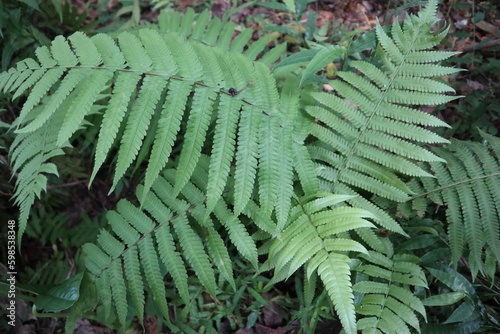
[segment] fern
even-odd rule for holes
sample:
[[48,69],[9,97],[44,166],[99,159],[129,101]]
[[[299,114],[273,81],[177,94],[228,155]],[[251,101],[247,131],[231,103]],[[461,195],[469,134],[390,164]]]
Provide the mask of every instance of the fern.
[[[349,65],[360,73],[339,71],[340,80],[331,81],[330,84],[340,96],[324,93],[311,93],[318,105],[306,107],[307,112],[316,120],[311,127],[311,134],[318,138],[318,143],[309,147],[311,155],[317,162],[318,174],[323,180],[324,188],[335,193],[356,194],[360,189],[394,201],[403,202],[409,199],[411,192],[399,175],[424,176],[430,175],[417,165],[417,161],[444,161],[422,145],[449,142],[424,127],[431,126],[447,126],[444,122],[411,106],[426,104],[441,104],[456,98],[442,94],[453,91],[450,87],[430,78],[458,71],[433,64],[456,54],[452,52],[422,51],[438,44],[447,31],[430,32],[430,28],[435,22],[435,4],[430,4],[416,16],[411,16],[405,20],[403,26],[396,20],[391,27],[392,40],[377,23],[376,32],[379,43],[376,57],[371,61],[353,61]],[[376,210],[385,218],[380,221],[385,228],[395,232],[404,233],[396,221],[363,199],[355,199],[351,204],[370,210]]]
[[[57,137],[57,130],[60,128],[63,121],[62,117],[53,117],[44,128],[40,128],[30,133],[17,135],[10,148],[10,153],[9,157],[13,162],[13,173],[18,173],[18,182],[14,191],[15,203],[20,209],[18,237],[19,243],[27,225],[29,214],[36,197],[40,197],[42,190],[46,190],[48,178],[49,174],[58,175],[57,168],[54,163],[46,162],[53,157],[64,154],[62,148],[56,145]],[[68,105],[63,104],[63,107]]]
[[469,262],[474,278],[480,270],[483,274],[488,274],[485,263],[486,254],[485,250],[489,250],[496,261],[500,261],[500,212],[498,206],[500,199],[500,189],[498,185],[499,175],[499,157],[500,139],[480,132],[484,139],[484,144],[455,140],[446,150],[438,149],[434,151],[446,161],[446,165],[441,163],[431,163],[426,166],[435,178],[425,178],[413,180],[410,186],[417,195],[412,197],[412,201],[399,207],[406,214],[411,207],[425,213],[428,199],[437,204],[446,206],[446,216],[448,224],[448,236],[450,244],[452,261],[456,264],[463,255],[467,245]]
[[[161,13],[159,25],[120,34],[116,39],[102,33],[89,38],[83,32],[55,39],[50,48],[38,48],[37,58],[20,61],[16,68],[0,74],[0,88],[16,98],[26,93],[26,101],[13,126],[17,136],[9,154],[18,175],[15,198],[21,209],[19,239],[27,223],[30,206],[47,184],[46,174],[58,174],[50,159],[58,154],[87,127],[99,128],[91,182],[112,152],[117,152],[111,193],[135,163],[137,167],[146,159],[143,181],[137,188],[135,201],[123,199],[106,215],[110,229],[101,229],[96,242],[84,245],[85,265],[93,280],[74,309],[85,310],[99,299],[107,319],[116,318],[123,328],[132,315],[127,305],[132,304],[142,323],[147,301],[153,300],[165,318],[169,319],[169,284],[174,285],[184,303],[189,304],[188,271],[192,271],[208,292],[216,296],[220,281],[225,281],[236,290],[230,249],[234,249],[258,271],[274,270],[273,283],[288,278],[304,266],[308,287],[307,301],[313,299],[316,277],[320,278],[347,334],[354,334],[360,329],[367,333],[420,331],[417,313],[426,318],[422,303],[412,294],[411,287],[426,287],[427,283],[416,258],[394,252],[390,239],[379,237],[375,229],[381,227],[406,236],[404,229],[382,203],[406,203],[416,194],[427,191],[433,200],[449,203],[450,237],[455,261],[461,256],[464,239],[470,244],[473,266],[481,271],[482,247],[487,246],[498,260],[498,209],[493,204],[499,200],[493,183],[497,173],[498,143],[491,138],[497,157],[484,150],[471,151],[466,144],[452,144],[462,162],[446,151],[428,147],[449,142],[427,128],[447,125],[435,117],[418,110],[414,105],[441,104],[453,100],[451,87],[433,78],[457,71],[436,64],[456,53],[430,50],[447,34],[447,28],[432,32],[431,27],[436,21],[436,1],[432,2],[416,16],[409,16],[402,25],[394,21],[389,34],[377,23],[376,35],[379,45],[374,56],[364,61],[354,61],[330,83],[336,94],[314,92],[310,82],[283,66],[274,73],[269,70],[286,49],[286,44],[279,45],[256,61],[271,39],[268,35],[250,44],[251,30],[244,30],[232,40],[236,25],[189,10],[182,17],[177,13]],[[332,47],[314,53],[324,57],[343,54],[344,48]],[[470,220],[486,218],[482,228],[462,221],[462,215]],[[464,177],[481,183],[477,190],[459,180]],[[472,235],[478,231],[490,233],[489,239],[473,239]],[[305,69],[308,78],[318,62],[311,62]],[[265,263],[260,265],[258,255],[269,254]],[[450,174],[443,173],[446,160],[450,165]],[[456,205],[465,205],[455,218]],[[413,199],[421,209],[421,197]],[[437,171],[433,180],[430,167]],[[228,239],[235,248],[225,246]]]
[[[121,200],[117,206],[117,210],[108,212],[107,217],[116,237],[102,229],[98,237],[99,248],[93,244],[85,244],[84,249],[87,255],[86,266],[93,275],[97,286],[109,292],[101,299],[108,315],[114,310],[124,326],[127,313],[125,292],[129,291],[142,323],[142,315],[144,311],[145,297],[143,285],[146,281],[151,289],[152,296],[168,320],[167,298],[159,263],[159,259],[170,274],[180,295],[187,305],[189,301],[186,261],[210,294],[216,295],[216,286],[214,266],[218,268],[221,275],[235,288],[230,257],[219,232],[215,229],[211,220],[205,220],[204,196],[198,187],[205,189],[207,181],[207,173],[202,171],[208,168],[208,157],[202,156],[201,163],[203,168],[197,169],[193,183],[188,182],[181,192],[185,199],[173,197],[173,182],[176,178],[176,170],[166,170],[154,183],[150,192],[144,197],[145,187],[138,187],[137,196],[141,203],[142,209],[133,206],[129,201]],[[220,200],[213,212],[224,225],[230,238],[242,256],[257,266],[257,250],[254,242],[238,218],[230,213]],[[207,240],[206,247],[202,241],[202,237]],[[180,246],[181,252],[176,249],[177,242]]]
[[[48,124],[52,118],[63,119],[58,129],[54,149],[63,147],[84,123],[84,118],[96,109],[98,104],[106,104],[97,142],[92,180],[114,146],[118,147],[118,153],[112,191],[136,159],[147,133],[156,124],[154,138],[145,177],[145,195],[169,159],[181,129],[181,119],[188,113],[189,121],[185,136],[197,134],[189,139],[181,151],[182,172],[179,180],[175,182],[175,192],[179,192],[188,181],[206,143],[211,145],[212,158],[208,177],[207,198],[208,214],[212,211],[226,185],[231,163],[235,156],[239,158],[236,170],[238,177],[234,187],[238,197],[237,210],[242,211],[249,200],[256,180],[266,214],[270,215],[277,201],[278,169],[281,157],[276,144],[285,115],[277,109],[279,97],[274,80],[264,65],[251,62],[243,56],[191,42],[174,33],[162,35],[153,30],[140,30],[137,35],[125,32],[117,36],[118,44],[110,37],[100,34],[90,38],[81,33],[75,33],[67,39],[60,36],[55,39],[50,49],[41,47],[37,52],[39,62],[27,60],[20,63],[15,71],[4,72],[0,77],[1,87],[6,91],[16,91],[15,97],[31,87],[31,91],[15,124],[17,133],[32,134],[32,141],[40,140],[40,129]],[[38,153],[35,149],[23,150],[23,159],[18,162],[14,154],[14,164],[33,179],[41,176],[39,171],[22,165]],[[16,195],[26,213],[35,193],[41,191],[30,187],[21,187]],[[216,129],[211,142],[207,140],[207,128],[216,114]],[[247,87],[236,96],[227,93],[230,87]],[[291,131],[284,131],[282,139],[286,142],[290,141]],[[21,217],[21,226],[25,226],[27,218],[27,213]],[[292,175],[288,172],[285,184],[290,184]],[[235,148],[237,134],[240,132],[239,145]],[[118,138],[119,130],[124,125],[123,135]],[[286,169],[290,170],[292,161],[288,159]],[[240,112],[246,114],[239,123]],[[133,94],[139,84],[138,94]]]
[[[249,45],[253,32],[252,28],[244,28],[241,30],[231,21],[223,21],[217,17],[210,19],[210,13],[207,9],[196,15],[191,7],[187,9],[183,16],[176,12],[162,11],[158,18],[158,25],[150,28],[157,28],[161,31],[170,32],[176,32],[189,39],[195,40],[209,46],[213,46],[224,51],[232,51],[236,53],[241,53],[250,60],[257,60],[257,57],[265,50],[265,55],[258,61],[269,66],[281,57],[286,52],[287,43],[280,44],[269,50],[267,46],[272,39],[272,35],[265,35],[252,43],[244,53],[243,51],[244,47]],[[232,37],[235,33],[239,33],[233,40]]]
[[[405,234],[400,225],[383,210],[367,199],[357,195],[361,190],[392,201],[406,202],[412,192],[400,175],[423,177],[432,175],[419,166],[418,162],[445,162],[443,158],[423,146],[430,144],[443,144],[449,142],[424,127],[431,126],[448,126],[442,121],[411,106],[413,105],[440,104],[456,99],[442,93],[454,92],[451,88],[430,78],[456,72],[456,70],[433,64],[456,54],[451,52],[423,51],[438,44],[446,33],[446,29],[436,32],[429,31],[435,21],[436,4],[432,3],[417,16],[409,16],[402,27],[396,20],[391,28],[392,40],[378,24],[375,33],[380,44],[372,61],[356,61],[349,64],[360,73],[338,72],[340,79],[329,83],[339,94],[311,93],[317,104],[304,108],[311,117],[310,133],[318,140],[307,148],[315,161],[322,188],[328,192],[350,194],[345,200],[354,207],[370,212],[370,217],[386,229]],[[323,222],[321,217],[341,208],[327,209],[327,203],[320,214],[302,208],[302,214],[298,214],[298,207],[292,208],[289,219],[280,239],[269,246],[269,256],[272,261],[264,269],[275,268],[275,281],[287,278],[305,263],[308,278],[316,269],[329,294],[346,333],[355,332],[356,327],[348,265],[352,252],[367,252],[364,246],[353,239],[339,217],[333,217]],[[362,299],[358,309],[361,314],[371,316],[360,320],[360,328],[370,332],[411,332],[407,325],[421,331],[415,310],[425,316],[422,304],[409,291],[380,294],[367,290],[370,294]],[[391,261],[384,269],[366,265],[360,267],[367,274],[387,281],[387,292],[394,283],[426,286],[425,277],[417,264]],[[380,241],[369,228],[375,225],[352,225],[358,237],[371,247],[388,255],[393,253],[392,246]],[[404,306],[404,315],[400,317],[395,314],[400,305]],[[371,252],[368,261],[375,261],[372,257],[379,253]],[[354,216],[347,220],[352,224],[358,221]],[[333,225],[323,230],[326,221]]]
[[[326,195],[318,198],[307,198],[291,209],[289,223],[281,235],[281,240],[276,240],[269,246],[269,256],[275,269],[275,275],[272,281],[278,281],[289,277],[300,267],[305,264],[308,278],[316,271],[321,278],[333,303],[345,330],[349,333],[355,333],[356,324],[354,310],[353,296],[350,279],[349,263],[350,259],[345,253],[350,251],[363,252],[367,253],[366,248],[356,241],[340,237],[344,233],[354,229],[374,227],[374,225],[364,218],[374,218],[374,215],[367,211],[345,206],[337,206],[352,196],[332,195]],[[328,206],[333,208],[327,210]]]
[[407,286],[428,287],[423,270],[414,261],[411,257],[402,255],[390,257],[372,251],[360,256],[366,261],[355,268],[356,272],[360,273],[358,282],[353,286],[353,290],[361,295],[360,302],[356,306],[356,312],[364,317],[358,320],[357,327],[365,333],[412,333],[408,326],[412,327],[420,333],[420,327],[416,312],[426,318],[424,306]]

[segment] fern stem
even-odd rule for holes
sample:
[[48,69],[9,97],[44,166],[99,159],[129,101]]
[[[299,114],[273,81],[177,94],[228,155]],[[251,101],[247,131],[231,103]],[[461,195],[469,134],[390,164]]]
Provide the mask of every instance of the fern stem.
[[429,195],[433,193],[439,192],[445,189],[449,188],[453,188],[459,185],[474,182],[478,180],[491,178],[496,176],[500,177],[500,171],[499,173],[495,173],[486,175],[479,176],[462,181],[457,182],[448,184],[448,185],[436,188],[430,191],[413,196],[408,199],[408,201],[412,201],[419,198],[428,196]]
[[[136,73],[140,73],[144,75],[156,76],[161,77],[166,77],[174,80],[191,82],[196,85],[201,86],[208,88],[217,88],[219,87],[209,85],[204,83],[200,81],[188,79],[183,78],[167,74],[156,73],[130,69],[108,67],[104,66],[85,66],[77,65],[75,66],[52,66],[48,67],[28,68],[18,71],[21,72],[28,71],[32,71],[38,69],[44,69],[46,70],[60,68],[65,68],[66,70],[79,68],[82,69],[90,69],[114,71],[123,72]],[[241,99],[241,101],[249,105],[253,106],[257,106],[257,105],[245,99]],[[255,84],[252,82],[250,82],[237,92],[238,94],[250,85]],[[230,92],[219,89],[219,92],[229,95],[234,96]],[[261,110],[264,115],[268,116],[272,116],[269,112],[265,110]],[[5,75],[12,75],[9,73]],[[0,76],[0,80],[3,78]]]

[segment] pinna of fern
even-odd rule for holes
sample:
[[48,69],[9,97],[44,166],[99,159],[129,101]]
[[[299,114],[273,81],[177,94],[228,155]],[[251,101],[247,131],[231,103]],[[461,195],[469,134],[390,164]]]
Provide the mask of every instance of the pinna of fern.
[[447,150],[441,149],[434,149],[436,154],[446,160],[446,164],[435,162],[423,165],[434,177],[414,179],[409,185],[415,194],[409,202],[400,205],[401,212],[407,215],[411,212],[416,212],[421,215],[434,208],[428,208],[431,203],[446,207],[447,230],[451,253],[451,260],[455,265],[462,256],[466,255],[474,278],[479,272],[493,279],[500,259],[500,211],[498,203],[500,203],[500,167],[500,139],[480,131],[485,143],[454,140]]

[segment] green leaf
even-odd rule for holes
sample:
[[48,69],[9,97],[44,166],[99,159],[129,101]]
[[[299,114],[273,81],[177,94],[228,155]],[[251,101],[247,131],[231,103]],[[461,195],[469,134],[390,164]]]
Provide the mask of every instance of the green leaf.
[[290,12],[295,13],[296,9],[295,6],[295,0],[283,0],[283,1],[289,10]]
[[356,334],[356,322],[353,301],[354,298],[350,278],[350,272],[348,263],[350,259],[344,255],[334,253],[330,253],[325,261],[320,264],[318,268],[318,272],[335,307],[335,310],[341,321],[343,328],[347,334]]
[[36,10],[40,11],[37,1],[33,0],[19,0],[19,1],[24,3],[31,7],[32,8]]
[[456,323],[462,323],[473,320],[477,319],[480,315],[476,305],[468,301],[465,301],[457,308],[454,311],[450,316],[443,324]]
[[[113,180],[113,184],[110,190],[110,194],[114,189],[118,182],[132,163],[137,155],[145,137],[151,121],[151,118],[156,108],[164,88],[167,84],[167,80],[162,77],[157,77],[149,76],[144,79],[141,87],[141,91],[135,104],[131,110],[121,142],[115,175]],[[153,170],[152,173],[158,173],[158,170]],[[148,166],[148,171],[151,171],[151,167]],[[162,145],[168,146],[162,141]],[[157,176],[153,174],[152,179]],[[156,161],[161,159],[158,157]],[[153,148],[153,153],[156,145]],[[161,162],[157,162],[159,165]],[[155,144],[158,140],[156,139]]]
[[444,306],[451,305],[456,303],[465,297],[467,295],[463,292],[459,291],[455,292],[443,293],[442,294],[431,296],[422,300],[422,303],[426,306]]
[[[376,34],[374,30],[372,30],[358,37],[351,42],[347,50],[347,54],[352,55],[350,54],[355,54],[366,50],[373,49],[376,47],[377,43]],[[384,25],[383,29],[388,31],[389,27],[385,26]]]
[[301,63],[305,63],[310,61],[311,60],[319,53],[321,49],[306,49],[308,50],[303,50],[293,54],[288,57],[279,63],[275,68],[276,69],[280,67],[285,66]]
[[444,271],[431,268],[427,268],[431,274],[451,289],[456,292],[461,292],[466,293],[469,297],[478,298],[474,288],[470,282],[463,276],[457,272],[453,271],[452,269],[448,269],[449,273]]
[[234,155],[237,123],[239,118],[239,111],[241,107],[241,100],[233,98],[224,94],[221,98],[214,137],[214,142],[211,155],[207,189],[207,215],[212,211],[223,192],[229,174],[231,162]]
[[335,45],[331,45],[327,47],[320,50],[308,64],[302,76],[299,86],[302,87],[305,82],[317,72],[323,68],[329,63],[334,61],[341,56],[345,52],[345,48],[341,46]]
[[80,291],[79,291],[83,276],[83,272],[77,274],[60,284],[45,286],[37,288],[39,294],[35,299],[34,303],[37,309],[41,309],[47,312],[58,312],[70,308],[78,299],[80,295]]

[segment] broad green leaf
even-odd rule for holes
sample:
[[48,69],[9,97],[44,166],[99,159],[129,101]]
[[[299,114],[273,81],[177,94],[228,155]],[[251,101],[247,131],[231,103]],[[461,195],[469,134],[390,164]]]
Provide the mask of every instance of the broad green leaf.
[[296,9],[295,4],[295,0],[283,0],[283,1],[288,8],[290,12],[294,13],[295,15]]
[[320,50],[309,63],[306,68],[301,79],[299,86],[301,87],[311,77],[317,72],[326,66],[327,64],[332,62],[341,56],[345,52],[345,48],[341,46],[335,45],[331,45],[327,47]]
[[445,306],[455,304],[466,296],[466,294],[460,291],[456,292],[454,292],[439,294],[440,295],[431,296],[422,300],[422,303],[426,306]]
[[49,312],[58,312],[70,308],[78,300],[80,293],[80,286],[84,273],[82,272],[77,274],[60,284],[46,286],[38,288],[39,294],[36,298],[34,303],[36,308]]
[[275,68],[276,69],[280,67],[285,66],[301,63],[309,62],[311,60],[319,53],[320,49],[306,49],[308,50],[303,50],[292,55],[288,57],[279,63]]

